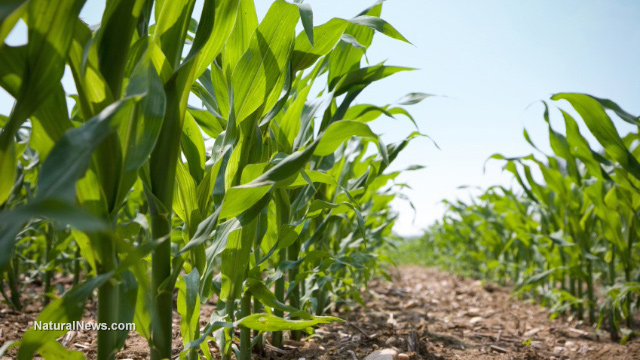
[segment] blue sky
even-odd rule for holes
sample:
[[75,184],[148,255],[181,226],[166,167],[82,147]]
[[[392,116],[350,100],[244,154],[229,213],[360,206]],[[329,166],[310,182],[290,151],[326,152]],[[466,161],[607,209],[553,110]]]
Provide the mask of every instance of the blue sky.
[[[555,93],[568,91],[583,92],[611,99],[633,114],[640,114],[640,2],[633,0],[538,0],[534,1],[490,0],[390,0],[385,2],[382,16],[408,38],[414,46],[380,36],[376,37],[367,55],[372,64],[387,60],[388,64],[417,67],[417,71],[395,75],[367,89],[358,101],[385,104],[392,102],[409,92],[424,92],[443,96],[428,99],[409,108],[419,124],[420,130],[433,138],[442,149],[437,149],[426,139],[415,140],[397,160],[391,169],[401,169],[413,164],[426,165],[426,169],[401,175],[400,180],[413,188],[406,191],[418,210],[414,224],[411,207],[401,201],[393,204],[401,213],[395,230],[403,235],[415,234],[442,215],[444,208],[438,204],[441,199],[469,199],[471,189],[457,189],[462,185],[486,187],[495,184],[511,184],[511,178],[502,171],[500,162],[489,162],[484,173],[482,167],[489,156],[496,152],[514,156],[533,152],[521,135],[525,126],[537,144],[546,145],[548,136],[540,105],[534,103]],[[316,25],[334,17],[350,18],[374,2],[369,0],[306,0],[312,6]],[[402,119],[378,119],[371,127],[388,143],[402,139],[412,131],[412,124]],[[98,22],[105,1],[88,0],[81,15],[91,24]],[[0,114],[8,114],[14,100],[0,89]],[[256,0],[258,14],[265,14],[271,0]],[[20,43],[24,38],[19,30],[7,40],[13,44]],[[557,122],[556,128],[562,131],[562,124]]]

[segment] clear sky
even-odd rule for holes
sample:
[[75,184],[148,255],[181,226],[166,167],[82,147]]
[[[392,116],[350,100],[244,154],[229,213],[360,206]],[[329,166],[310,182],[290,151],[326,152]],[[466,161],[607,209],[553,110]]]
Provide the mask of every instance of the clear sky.
[[[509,174],[503,173],[499,162],[489,162],[484,173],[483,166],[489,155],[498,152],[512,156],[530,154],[532,150],[522,137],[522,130],[526,127],[538,145],[549,143],[540,105],[530,105],[557,92],[584,92],[611,99],[633,114],[640,113],[640,0],[547,0],[525,1],[501,0],[389,0],[384,3],[382,17],[392,24],[412,42],[413,46],[377,35],[367,57],[373,65],[386,59],[388,64],[417,67],[418,71],[398,74],[369,87],[358,101],[385,104],[393,102],[408,92],[424,92],[443,96],[428,99],[409,108],[418,122],[420,130],[433,138],[442,150],[437,149],[427,139],[415,139],[391,168],[401,169],[413,164],[426,165],[427,169],[402,174],[399,179],[413,188],[405,191],[418,209],[414,223],[412,209],[400,200],[393,204],[401,213],[395,230],[402,235],[416,234],[442,215],[444,208],[438,203],[442,199],[468,199],[472,190],[457,188],[462,185],[485,187],[495,184],[511,184]],[[313,8],[316,25],[335,17],[350,18],[374,2],[370,0],[306,0]],[[409,121],[380,118],[371,125],[387,143],[401,140],[413,130]],[[88,0],[82,15],[89,24],[98,23],[104,4],[104,0]],[[9,114],[13,99],[0,89],[0,114]],[[256,0],[259,16],[265,13],[271,0]],[[24,40],[17,32],[7,42],[15,44]],[[557,130],[563,130],[562,123],[555,122]]]

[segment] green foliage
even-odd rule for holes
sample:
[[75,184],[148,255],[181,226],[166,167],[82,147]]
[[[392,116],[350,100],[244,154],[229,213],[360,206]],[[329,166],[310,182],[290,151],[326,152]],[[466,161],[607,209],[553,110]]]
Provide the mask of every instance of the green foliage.
[[[617,340],[631,329],[634,315],[638,310],[639,243],[640,229],[640,189],[638,158],[640,151],[638,131],[623,136],[619,134],[607,110],[616,114],[623,120],[636,124],[638,118],[627,113],[612,101],[575,93],[554,94],[552,100],[567,100],[602,147],[603,151],[595,151],[581,133],[577,122],[567,111],[560,109],[565,125],[565,134],[555,131],[551,126],[549,108],[546,102],[544,117],[549,126],[549,141],[554,153],[541,160],[534,156],[510,158],[497,154],[490,158],[506,161],[504,169],[512,173],[523,193],[498,186],[492,187],[470,203],[446,203],[448,210],[445,216],[428,230],[424,237],[410,246],[421,248],[422,255],[428,262],[472,276],[513,284],[519,294],[535,297],[552,308],[552,316],[572,311],[582,318],[586,309],[590,323],[602,325],[605,319],[612,339]],[[537,182],[533,174],[536,168],[542,176],[544,183]],[[525,138],[533,146],[526,130]]]
[[[100,25],[94,31],[77,16],[85,1],[29,1],[3,6],[0,21],[0,40],[24,17],[30,35],[26,46],[0,46],[0,85],[17,100],[12,113],[1,117],[0,152],[0,269],[10,288],[5,300],[19,310],[20,273],[43,280],[46,306],[38,318],[61,323],[78,319],[97,288],[98,323],[135,322],[139,333],[149,341],[151,359],[171,358],[173,294],[176,288],[183,346],[180,359],[212,358],[209,339],[215,341],[225,360],[230,358],[239,329],[239,359],[249,359],[253,345],[260,346],[268,333],[274,345],[286,330],[294,339],[318,324],[340,320],[323,314],[333,305],[361,301],[360,289],[378,269],[380,250],[389,237],[396,215],[388,206],[399,188],[385,169],[418,133],[414,132],[398,144],[385,145],[366,123],[381,116],[410,115],[405,108],[354,103],[362,89],[395,73],[412,69],[381,64],[369,66],[361,62],[376,32],[408,42],[394,27],[379,17],[383,5],[379,2],[351,20],[336,18],[314,27],[311,6],[301,2],[274,1],[263,19],[258,20],[253,0],[205,0],[198,22],[194,18],[195,1],[108,0]],[[49,359],[82,358],[82,353],[68,351],[55,340],[62,333],[29,330],[17,344],[21,360],[39,353]],[[114,359],[124,344],[128,332],[99,330],[97,359]],[[200,328],[200,305],[212,298],[218,299],[218,311],[204,328]],[[74,287],[54,290],[49,283],[55,271],[74,275]],[[76,93],[65,94],[60,81],[66,65],[72,72]],[[410,93],[400,105],[412,105],[428,97],[424,94]],[[67,109],[65,95],[76,101],[72,109]]]

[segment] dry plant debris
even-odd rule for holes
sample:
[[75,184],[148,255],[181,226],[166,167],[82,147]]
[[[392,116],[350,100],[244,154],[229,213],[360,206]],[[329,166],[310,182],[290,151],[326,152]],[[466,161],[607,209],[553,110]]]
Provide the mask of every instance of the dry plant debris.
[[[640,358],[640,342],[637,338],[624,346],[609,342],[607,335],[599,337],[594,329],[571,318],[550,320],[546,309],[535,304],[513,298],[508,289],[457,276],[434,268],[412,267],[400,267],[394,271],[394,281],[374,280],[365,292],[366,307],[358,305],[348,310],[343,308],[338,314],[345,322],[324,325],[317,328],[315,334],[302,341],[287,340],[283,350],[266,344],[264,354],[254,357],[263,360],[355,360],[417,359],[434,360],[450,359],[454,360],[511,359],[517,360],[560,359],[635,360]],[[32,302],[23,313],[13,311],[0,304],[0,345],[9,340],[17,340],[38,314],[40,303]],[[70,332],[58,339],[66,347],[83,351],[89,360],[96,357],[96,334],[91,332]],[[118,359],[148,359],[147,341],[137,334],[131,333]],[[174,355],[178,355],[181,348],[179,336],[179,315],[174,311]],[[205,323],[216,306],[212,301],[202,305],[201,324]],[[84,321],[95,321],[95,304],[91,303],[85,312]],[[3,359],[12,359],[16,354],[11,349]]]

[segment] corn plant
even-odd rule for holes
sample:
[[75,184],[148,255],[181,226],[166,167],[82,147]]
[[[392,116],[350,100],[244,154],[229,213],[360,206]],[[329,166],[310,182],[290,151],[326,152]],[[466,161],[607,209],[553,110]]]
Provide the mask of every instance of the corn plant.
[[[424,244],[434,261],[452,269],[514,285],[520,294],[530,294],[551,307],[554,315],[572,312],[582,319],[586,310],[588,322],[601,326],[606,318],[612,339],[626,341],[630,335],[638,303],[638,231],[638,184],[639,176],[637,135],[634,131],[621,138],[609,114],[635,125],[640,124],[638,117],[629,114],[612,101],[583,94],[563,93],[552,96],[554,101],[567,100],[603,149],[596,152],[581,133],[577,120],[567,111],[559,107],[565,126],[564,135],[551,127],[549,105],[545,103],[544,118],[549,128],[549,141],[554,154],[544,156],[542,160],[533,155],[511,158],[498,154],[491,156],[506,162],[505,169],[512,173],[520,188],[520,193],[501,187],[492,187],[470,204],[448,203],[448,212],[442,221],[433,226],[424,238]],[[545,180],[541,183],[535,180],[534,173],[536,168]],[[536,149],[535,145],[525,130],[525,139]]]
[[[404,42],[408,41],[380,16],[382,3],[375,4],[352,19],[336,18],[315,27],[310,5],[276,0],[260,22],[252,0],[204,0],[200,17],[194,20],[195,1],[108,0],[100,25],[93,29],[78,17],[84,0],[16,1],[3,8],[0,21],[0,85],[17,100],[10,115],[1,117],[0,152],[0,229],[0,267],[9,292],[2,291],[7,302],[20,310],[19,274],[23,269],[44,282],[44,308],[36,320],[63,323],[80,319],[87,300],[97,288],[98,322],[109,324],[135,321],[139,333],[149,341],[151,359],[171,358],[173,297],[176,291],[183,347],[180,358],[212,358],[209,340],[215,340],[223,358],[250,359],[252,350],[261,351],[265,340],[279,347],[286,332],[294,340],[315,325],[340,319],[324,315],[337,307],[361,300],[360,289],[379,268],[380,251],[391,231],[396,215],[388,208],[399,188],[392,182],[399,172],[384,172],[411,140],[421,135],[417,130],[400,143],[386,145],[367,123],[382,116],[414,118],[401,106],[415,104],[428,96],[413,92],[397,104],[356,104],[357,95],[373,83],[409,68],[362,61],[376,31]],[[82,356],[55,341],[63,332],[30,330],[17,342],[19,359],[29,359],[37,352],[47,358]],[[126,331],[99,330],[97,359],[114,359],[128,335]],[[14,48],[3,41],[20,18],[28,25],[28,44]],[[201,304],[214,296],[218,310],[204,328],[199,327]],[[53,290],[49,279],[57,271],[73,274],[73,287]],[[66,66],[74,77],[75,93],[66,94],[60,82]],[[66,95],[76,102],[69,110]],[[295,34],[299,22],[304,30]]]

